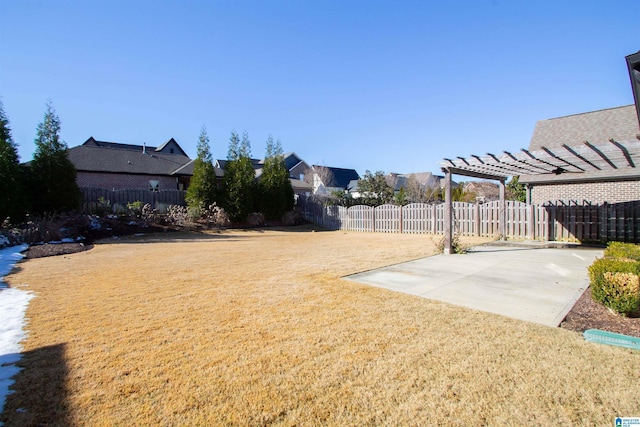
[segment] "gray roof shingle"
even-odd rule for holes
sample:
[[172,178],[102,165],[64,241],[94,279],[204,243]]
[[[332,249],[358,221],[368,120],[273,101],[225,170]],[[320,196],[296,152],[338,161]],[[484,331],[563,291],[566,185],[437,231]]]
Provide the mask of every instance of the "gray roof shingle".
[[314,165],[313,168],[319,171],[325,169],[329,171],[332,178],[334,179],[329,183],[322,183],[328,187],[334,187],[346,189],[349,187],[349,183],[353,180],[357,180],[361,178],[354,169],[348,169]]
[[109,148],[101,146],[82,145],[68,149],[69,158],[78,171],[136,174],[161,175],[192,175],[193,171],[192,161],[189,157],[178,154],[163,154],[149,151],[145,154],[140,150],[125,149]]
[[635,105],[624,106],[545,120],[537,121],[529,147],[529,151],[538,150],[542,147],[553,148],[560,147],[564,144],[571,146],[579,145],[586,141],[593,143],[607,142],[610,138],[619,141],[635,140],[637,135],[640,131]]

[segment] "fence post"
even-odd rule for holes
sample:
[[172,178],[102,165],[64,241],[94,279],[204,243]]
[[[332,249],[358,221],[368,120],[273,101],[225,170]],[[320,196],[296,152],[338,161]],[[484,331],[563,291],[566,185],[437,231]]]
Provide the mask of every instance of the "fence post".
[[431,225],[431,233],[435,235],[436,233],[437,235],[437,205],[432,203],[431,208],[432,212]]
[[607,226],[608,218],[608,211],[606,201],[598,209],[599,239],[602,244],[608,240]]
[[498,231],[501,236],[501,240],[507,240],[506,217],[506,211],[505,188],[505,183],[504,179],[499,181],[500,202],[499,203],[499,218]]
[[536,237],[535,232],[535,228],[534,207],[530,202],[527,206],[526,214],[527,216],[527,225],[526,238],[532,240]]

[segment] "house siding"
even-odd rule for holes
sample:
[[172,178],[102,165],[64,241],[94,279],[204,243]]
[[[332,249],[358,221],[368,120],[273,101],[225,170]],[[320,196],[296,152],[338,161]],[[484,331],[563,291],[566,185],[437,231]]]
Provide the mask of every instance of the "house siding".
[[79,187],[90,187],[114,189],[149,189],[149,180],[155,179],[159,181],[159,189],[178,189],[177,177],[144,175],[136,175],[88,172],[78,171],[76,180]]
[[300,179],[300,175],[303,174],[305,175],[313,172],[306,163],[302,162],[300,163],[299,163],[291,169],[290,169],[289,173],[290,177],[297,179]]
[[640,181],[636,180],[634,181],[615,181],[586,182],[566,184],[539,184],[532,187],[531,200],[533,204],[556,204],[560,202],[567,204],[591,204],[616,203],[640,200]]

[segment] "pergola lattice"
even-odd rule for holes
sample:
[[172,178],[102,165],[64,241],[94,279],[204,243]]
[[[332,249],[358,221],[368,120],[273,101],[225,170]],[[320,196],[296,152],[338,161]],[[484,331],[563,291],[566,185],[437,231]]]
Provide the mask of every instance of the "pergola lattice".
[[[499,155],[488,153],[484,156],[474,155],[452,159],[445,158],[440,164],[445,175],[445,253],[451,253],[453,232],[451,188],[453,174],[483,179],[499,180],[500,202],[499,226],[500,234],[504,236],[506,219],[505,182],[508,177],[518,175],[522,183],[562,183],[586,181],[626,179],[640,179],[640,141],[616,141],[612,139],[606,142],[594,143],[586,141],[579,145],[573,146],[563,145],[551,148],[545,147],[532,151],[524,149],[515,153],[505,151]],[[530,203],[530,188],[527,192],[527,202]]]

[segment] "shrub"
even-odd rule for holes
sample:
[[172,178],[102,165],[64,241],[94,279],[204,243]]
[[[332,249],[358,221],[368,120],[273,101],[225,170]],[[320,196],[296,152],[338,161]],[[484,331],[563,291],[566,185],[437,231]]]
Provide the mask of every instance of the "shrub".
[[610,242],[604,252],[604,256],[607,257],[622,259],[628,259],[636,261],[640,261],[640,245],[630,243],[616,242]]
[[181,227],[187,226],[190,221],[190,217],[189,212],[186,206],[174,205],[170,205],[167,210],[166,219],[169,224]]
[[99,197],[97,201],[96,211],[99,216],[102,216],[110,214],[112,209],[110,200],[103,197]]
[[291,226],[296,224],[300,222],[300,217],[298,213],[296,211],[292,210],[287,212],[283,215],[282,220],[283,224],[287,226]]
[[[468,252],[469,247],[465,245],[461,242],[459,233],[455,233],[452,238],[452,250],[454,254],[464,254]],[[440,253],[444,253],[445,245],[445,239],[443,236],[439,241],[435,242],[436,250]]]
[[230,220],[225,210],[214,202],[206,208],[202,210],[202,217],[206,220],[207,224],[212,225],[218,227],[224,227],[230,224]]
[[188,207],[188,214],[192,221],[198,221],[206,223],[207,226],[224,227],[230,224],[229,217],[224,209],[216,204],[215,202],[207,206],[202,201],[198,205]]
[[134,217],[140,217],[142,209],[143,206],[141,201],[135,201],[133,202],[127,203],[127,209],[130,215]]
[[589,268],[589,274],[591,281],[591,291],[593,299],[625,316],[637,311],[640,306],[640,262],[627,259],[603,258],[595,261]]
[[261,213],[250,213],[247,218],[247,222],[251,227],[255,227],[259,226],[264,225],[265,221],[265,216]]
[[147,224],[156,220],[157,220],[158,214],[157,210],[153,209],[151,205],[147,203],[142,208],[140,212],[140,216],[143,221]]

